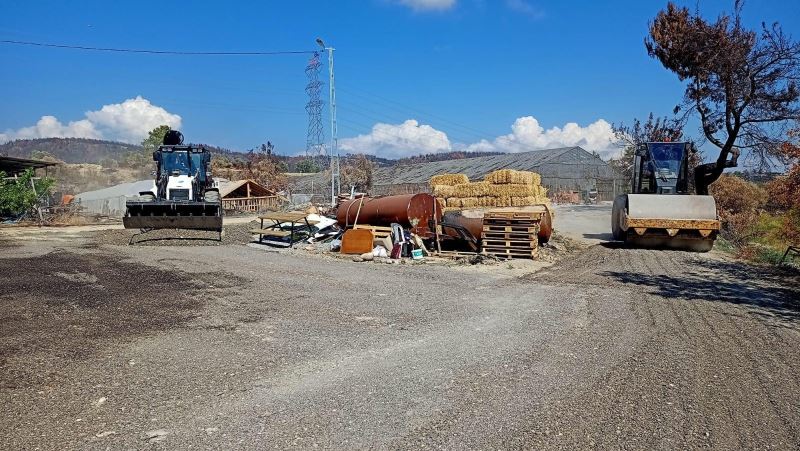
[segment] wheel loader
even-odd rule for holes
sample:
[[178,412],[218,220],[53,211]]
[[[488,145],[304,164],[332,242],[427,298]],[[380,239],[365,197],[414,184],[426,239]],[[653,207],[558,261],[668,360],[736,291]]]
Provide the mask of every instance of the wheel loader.
[[688,161],[695,149],[692,143],[682,142],[652,142],[639,145],[635,152],[631,193],[617,196],[613,204],[611,224],[614,239],[638,247],[670,248],[702,252],[711,250],[720,227],[714,197],[707,195],[697,195],[689,193]]
[[223,212],[218,188],[213,188],[213,181],[210,170],[210,152],[202,146],[183,145],[183,135],[177,131],[170,131],[165,136],[162,144],[153,154],[153,159],[156,163],[155,182],[152,190],[140,192],[138,199],[126,202],[126,210],[123,220],[124,227],[131,229],[142,229],[143,232],[156,229],[187,229],[217,231],[221,241]]

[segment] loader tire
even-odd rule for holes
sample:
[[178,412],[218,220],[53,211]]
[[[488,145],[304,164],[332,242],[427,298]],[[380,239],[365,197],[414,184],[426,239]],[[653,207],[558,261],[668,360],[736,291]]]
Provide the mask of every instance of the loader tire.
[[624,217],[624,213],[627,206],[627,195],[618,195],[614,201],[612,209],[611,226],[613,239],[617,241],[625,241],[626,233],[622,228],[622,222]]
[[220,199],[220,196],[218,191],[206,191],[204,196],[204,200],[205,202],[214,203],[219,203]]

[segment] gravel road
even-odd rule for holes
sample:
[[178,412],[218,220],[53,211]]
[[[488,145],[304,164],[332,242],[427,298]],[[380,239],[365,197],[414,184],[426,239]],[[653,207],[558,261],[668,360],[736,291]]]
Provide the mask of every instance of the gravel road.
[[205,246],[113,246],[78,240],[74,242],[0,242],[0,398],[3,404],[0,441],[8,449],[135,449],[372,448],[539,449],[614,448],[637,449],[796,449],[800,441],[800,284],[796,274],[728,261],[716,255],[593,246],[539,272],[519,278],[432,265],[383,265],[260,250],[241,245]]

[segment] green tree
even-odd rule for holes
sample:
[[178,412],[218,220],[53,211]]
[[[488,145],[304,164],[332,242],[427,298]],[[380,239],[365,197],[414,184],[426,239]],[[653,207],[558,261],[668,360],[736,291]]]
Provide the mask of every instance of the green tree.
[[53,180],[46,178],[35,178],[35,173],[32,169],[28,169],[19,177],[15,179],[6,179],[5,173],[0,171],[0,215],[9,216],[19,216],[28,212],[43,199],[50,195],[50,191],[53,185]]
[[163,142],[164,137],[171,128],[167,125],[160,125],[149,132],[147,137],[141,143],[142,151],[134,151],[126,153],[122,158],[121,164],[126,167],[141,170],[143,175],[150,171],[152,166],[152,154]]
[[163,143],[164,135],[171,130],[170,126],[166,125],[160,125],[149,132],[148,137],[143,140],[141,144],[145,153],[150,154],[158,148]]
[[33,150],[30,155],[30,158],[33,159],[54,162],[62,162],[51,153],[47,151],[37,150]]
[[302,173],[315,173],[320,171],[320,167],[311,159],[306,159],[301,161],[296,164],[296,171]]

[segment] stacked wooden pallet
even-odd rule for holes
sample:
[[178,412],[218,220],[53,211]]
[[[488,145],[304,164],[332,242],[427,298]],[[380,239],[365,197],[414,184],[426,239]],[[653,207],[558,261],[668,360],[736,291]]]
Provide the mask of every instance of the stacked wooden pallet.
[[485,213],[483,221],[482,242],[482,252],[503,258],[536,258],[538,253],[538,232],[544,211],[494,210]]

